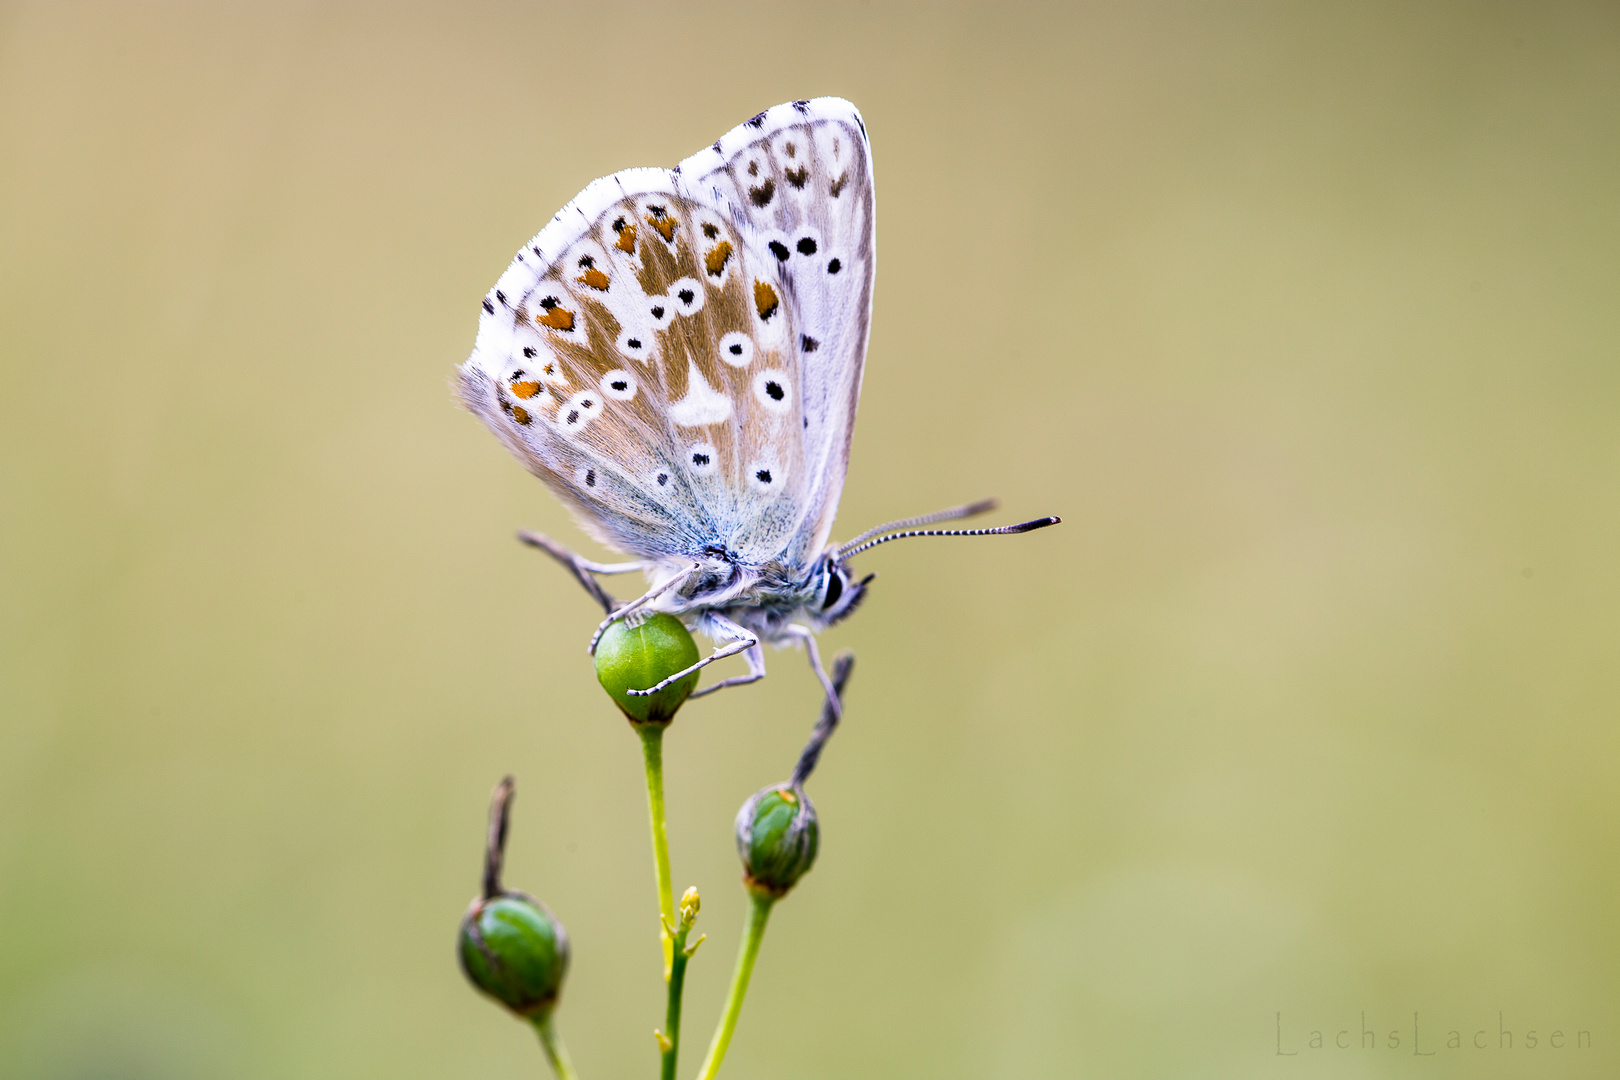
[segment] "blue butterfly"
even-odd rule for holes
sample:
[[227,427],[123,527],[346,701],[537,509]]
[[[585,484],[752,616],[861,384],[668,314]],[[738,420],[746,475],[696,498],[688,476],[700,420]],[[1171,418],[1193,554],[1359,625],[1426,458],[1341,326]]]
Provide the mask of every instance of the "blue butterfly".
[[[699,690],[693,696],[758,680],[766,674],[762,645],[801,641],[835,711],[839,701],[817,651],[815,634],[849,615],[863,599],[872,576],[856,579],[848,560],[873,546],[908,536],[1015,534],[1058,523],[1054,516],[996,529],[938,530],[923,527],[989,510],[990,500],[885,524],[839,547],[827,544],[847,467],[871,319],[875,263],[874,192],[869,142],[859,111],[840,98],[785,103],[759,114],[673,169],[635,168],[592,182],[525,247],[485,298],[475,348],[459,372],[460,396],[508,448],[571,509],[594,538],[637,559],[612,565],[588,561],[544,535],[519,534],[560,561],[608,613],[589,643],[591,651],[610,624],[645,611],[668,611],[722,644],[696,665],[638,693],[650,694],[716,660],[742,653],[750,671]],[[594,577],[643,570],[651,588],[635,601],[619,605]]]

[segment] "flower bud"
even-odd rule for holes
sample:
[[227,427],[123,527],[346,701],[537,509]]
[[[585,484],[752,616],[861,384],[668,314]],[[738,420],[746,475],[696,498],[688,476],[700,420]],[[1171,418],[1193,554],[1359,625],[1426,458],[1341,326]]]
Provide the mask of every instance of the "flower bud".
[[689,927],[694,923],[700,911],[701,905],[701,899],[697,887],[689,887],[682,896],[678,907],[679,924]]
[[486,843],[482,895],[475,899],[461,922],[458,935],[458,954],[463,970],[473,985],[523,1017],[544,1018],[556,1003],[567,970],[570,946],[565,930],[543,903],[525,893],[506,889],[501,881],[511,807],[515,788],[513,777],[508,776],[496,787],[492,795]]
[[626,691],[650,688],[670,676],[699,662],[698,648],[690,633],[678,619],[666,613],[655,613],[632,628],[625,619],[613,623],[596,644],[595,663],[599,682],[632,724],[667,724],[696,685],[699,677],[696,671],[651,696],[632,696]]
[[461,923],[458,949],[463,970],[473,985],[523,1017],[543,1017],[555,1005],[567,970],[570,944],[564,929],[544,904],[524,893],[507,892],[492,899],[475,900]]
[[784,783],[761,789],[744,803],[736,819],[737,845],[749,890],[776,898],[786,894],[811,867],[816,857],[819,840],[819,825],[813,804],[803,790]]

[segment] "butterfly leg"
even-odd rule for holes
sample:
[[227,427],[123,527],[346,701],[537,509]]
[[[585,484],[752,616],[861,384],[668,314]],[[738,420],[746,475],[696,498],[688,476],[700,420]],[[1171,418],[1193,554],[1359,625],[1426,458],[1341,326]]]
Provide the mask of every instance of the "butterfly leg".
[[757,644],[743,652],[743,656],[749,667],[749,675],[730,677],[712,685],[695,691],[689,696],[693,698],[700,697],[728,687],[745,685],[759,680],[765,677],[766,671],[763,649]]
[[675,575],[670,579],[637,599],[609,612],[608,616],[599,625],[592,637],[588,646],[588,653],[593,655],[602,636],[613,623],[622,620],[651,601],[681,584],[692,574],[699,570],[698,564],[694,563],[692,567]]
[[520,541],[544,551],[569,570],[581,585],[607,612],[612,612],[619,604],[591,575],[626,573],[641,569],[643,564],[638,562],[614,564],[595,563],[585,559],[543,534],[522,530],[517,534]]
[[827,696],[827,706],[838,720],[842,715],[840,694],[823,666],[814,633],[809,628],[791,623],[786,629],[787,635],[801,639],[804,643],[810,663]]
[[[757,636],[736,623],[712,611],[708,616],[711,622],[734,639],[698,662],[668,677],[651,687],[641,690],[627,690],[629,696],[646,696],[654,694],[674,683],[720,659],[757,649],[759,644]],[[764,675],[763,657],[759,656],[757,674],[743,679],[747,681],[755,681]],[[724,682],[709,689],[720,689]],[[751,670],[755,661],[750,660]]]

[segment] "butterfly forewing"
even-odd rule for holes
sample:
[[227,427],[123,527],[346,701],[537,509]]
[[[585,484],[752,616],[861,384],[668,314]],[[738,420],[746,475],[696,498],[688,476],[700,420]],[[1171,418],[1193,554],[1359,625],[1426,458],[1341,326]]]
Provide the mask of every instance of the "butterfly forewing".
[[599,539],[626,551],[656,558],[724,549],[745,561],[802,567],[819,552],[830,529],[845,471],[869,325],[873,263],[873,197],[867,145],[858,114],[846,101],[822,99],[776,107],[670,171],[637,168],[599,180],[585,190],[519,255],[484,303],[478,343],[462,371],[462,396],[517,456],[575,510]]

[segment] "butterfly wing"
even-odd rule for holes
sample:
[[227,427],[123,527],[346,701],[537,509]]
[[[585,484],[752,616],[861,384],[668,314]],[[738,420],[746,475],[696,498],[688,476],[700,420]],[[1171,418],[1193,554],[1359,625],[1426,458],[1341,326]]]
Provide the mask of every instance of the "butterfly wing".
[[843,481],[868,332],[873,278],[872,180],[864,128],[854,107],[835,98],[776,106],[672,170],[635,169],[596,181],[567,206],[518,256],[484,301],[477,344],[460,373],[462,400],[571,508],[598,539],[618,549],[654,558],[723,548],[746,561],[804,566],[825,543]]

